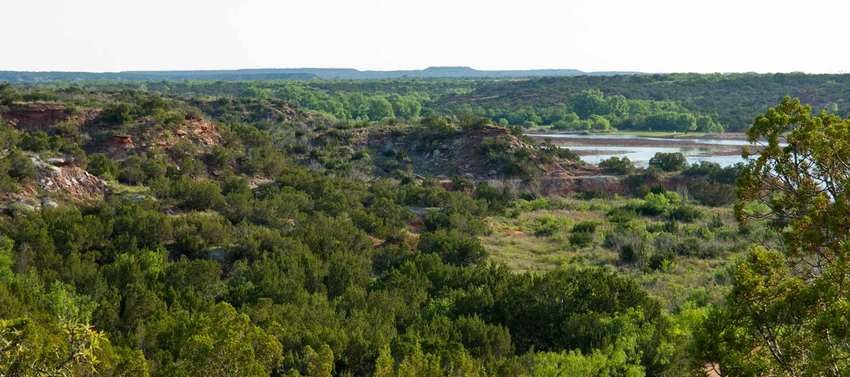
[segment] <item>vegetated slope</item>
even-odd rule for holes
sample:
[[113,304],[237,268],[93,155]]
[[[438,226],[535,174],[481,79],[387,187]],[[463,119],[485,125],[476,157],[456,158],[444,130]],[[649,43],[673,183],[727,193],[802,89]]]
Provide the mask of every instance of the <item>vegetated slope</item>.
[[[410,119],[429,114],[456,115],[466,112],[488,117],[496,123],[502,119],[513,125],[558,126],[565,129],[605,129],[612,126],[622,129],[693,131],[687,127],[664,129],[648,124],[635,124],[654,116],[671,123],[671,116],[683,117],[684,123],[697,122],[697,131],[719,132],[717,128],[699,118],[723,125],[727,131],[741,131],[751,124],[754,117],[786,95],[797,96],[817,109],[824,109],[843,117],[850,112],[850,75],[813,75],[795,74],[673,74],[551,77],[516,79],[479,79],[417,78],[372,80],[234,81],[185,82],[179,81],[136,82],[60,83],[35,85],[41,87],[76,85],[103,89],[138,88],[167,94],[275,98],[291,101],[308,110],[326,113],[342,120],[378,120],[387,117]],[[574,96],[597,89],[614,101],[601,104]]]
[[[55,374],[90,374],[92,366],[104,375],[167,376],[206,373],[217,375],[329,375],[524,375],[562,365],[588,365],[597,374],[681,374],[686,370],[681,355],[684,338],[661,303],[636,284],[606,270],[563,267],[544,274],[516,274],[503,265],[491,265],[479,238],[487,232],[485,217],[502,216],[519,202],[516,190],[460,180],[450,190],[432,180],[414,179],[410,153],[430,153],[461,139],[458,153],[457,158],[483,158],[489,162],[468,167],[472,173],[486,175],[505,166],[528,167],[536,175],[561,158],[559,150],[536,147],[513,131],[491,126],[481,119],[427,117],[416,125],[345,122],[301,114],[280,118],[292,108],[280,100],[174,98],[133,91],[21,91],[0,87],[0,107],[36,106],[37,98],[52,98],[45,107],[65,106],[55,124],[0,123],[0,186],[17,194],[37,178],[30,156],[43,160],[60,156],[69,164],[102,178],[116,194],[79,203],[70,200],[35,208],[7,208],[0,215],[0,336],[17,346],[0,357],[13,375],[32,365]],[[377,170],[378,145],[358,144],[358,135],[384,126],[395,127],[410,140],[410,149],[395,149],[392,158],[406,167],[397,175],[363,175]],[[96,153],[106,137],[128,140],[126,156]],[[40,191],[36,198],[59,199]],[[79,337],[68,348],[68,333]],[[79,119],[64,114],[92,114]]]
[[752,123],[753,118],[786,96],[796,97],[818,109],[824,108],[845,115],[850,113],[850,75],[812,75],[793,73],[789,74],[709,74],[629,75],[594,77],[584,76],[557,78],[544,78],[525,80],[495,81],[476,87],[471,93],[455,96],[442,96],[432,107],[447,112],[455,112],[467,106],[488,109],[517,109],[532,107],[539,109],[563,104],[571,95],[590,89],[599,89],[607,95],[622,95],[629,99],[679,102],[689,110],[712,116],[719,122],[736,131],[744,129]]
[[534,146],[530,142],[514,135],[506,128],[495,126],[484,126],[477,129],[457,132],[443,137],[435,138],[424,137],[418,133],[418,129],[410,127],[403,130],[388,128],[372,130],[369,134],[366,145],[377,154],[411,164],[414,173],[424,176],[446,179],[455,175],[475,180],[512,179],[534,180],[547,176],[571,173],[583,165],[575,161],[552,156]]

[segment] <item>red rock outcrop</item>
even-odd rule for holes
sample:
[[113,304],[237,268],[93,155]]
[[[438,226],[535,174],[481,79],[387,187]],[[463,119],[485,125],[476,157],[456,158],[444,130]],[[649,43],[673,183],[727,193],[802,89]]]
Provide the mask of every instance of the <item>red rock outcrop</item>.
[[51,126],[56,124],[74,119],[76,115],[65,106],[52,104],[26,104],[24,105],[13,105],[0,115],[5,119],[10,120],[13,126],[18,130],[30,132],[45,131]]

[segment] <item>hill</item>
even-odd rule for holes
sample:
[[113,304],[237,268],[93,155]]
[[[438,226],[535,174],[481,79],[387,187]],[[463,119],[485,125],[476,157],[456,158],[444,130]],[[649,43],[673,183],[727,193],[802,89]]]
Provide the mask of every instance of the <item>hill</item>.
[[207,80],[298,80],[321,79],[351,79],[355,80],[409,78],[510,78],[556,76],[635,74],[636,72],[584,72],[573,69],[505,70],[478,70],[467,67],[430,67],[422,70],[368,71],[340,68],[246,69],[234,70],[182,71],[132,71],[108,73],[74,72],[28,72],[0,71],[0,81],[18,83],[64,81],[98,81],[103,80],[114,81]]

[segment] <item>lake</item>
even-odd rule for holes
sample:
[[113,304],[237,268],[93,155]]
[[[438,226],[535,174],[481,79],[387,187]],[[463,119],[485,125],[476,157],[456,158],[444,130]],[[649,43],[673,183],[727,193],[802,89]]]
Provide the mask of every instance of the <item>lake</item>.
[[746,140],[734,139],[676,138],[667,138],[645,137],[636,135],[604,134],[534,134],[535,138],[550,138],[557,144],[570,144],[561,146],[577,153],[582,161],[595,165],[601,161],[613,157],[628,157],[636,167],[646,167],[650,159],[658,152],[671,153],[680,152],[685,156],[689,164],[704,161],[717,163],[724,167],[745,161],[740,154],[740,147],[750,144]]

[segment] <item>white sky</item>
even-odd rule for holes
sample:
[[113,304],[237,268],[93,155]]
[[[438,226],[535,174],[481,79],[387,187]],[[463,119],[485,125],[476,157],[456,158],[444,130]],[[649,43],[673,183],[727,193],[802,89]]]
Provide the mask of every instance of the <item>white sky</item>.
[[703,1],[683,0],[513,0],[361,0],[0,0],[0,70],[51,70],[90,71],[330,67],[385,70],[425,68],[429,66],[461,65],[481,69],[575,68],[587,71],[626,70],[650,72],[850,72],[850,50],[848,46],[850,1],[724,0]]

